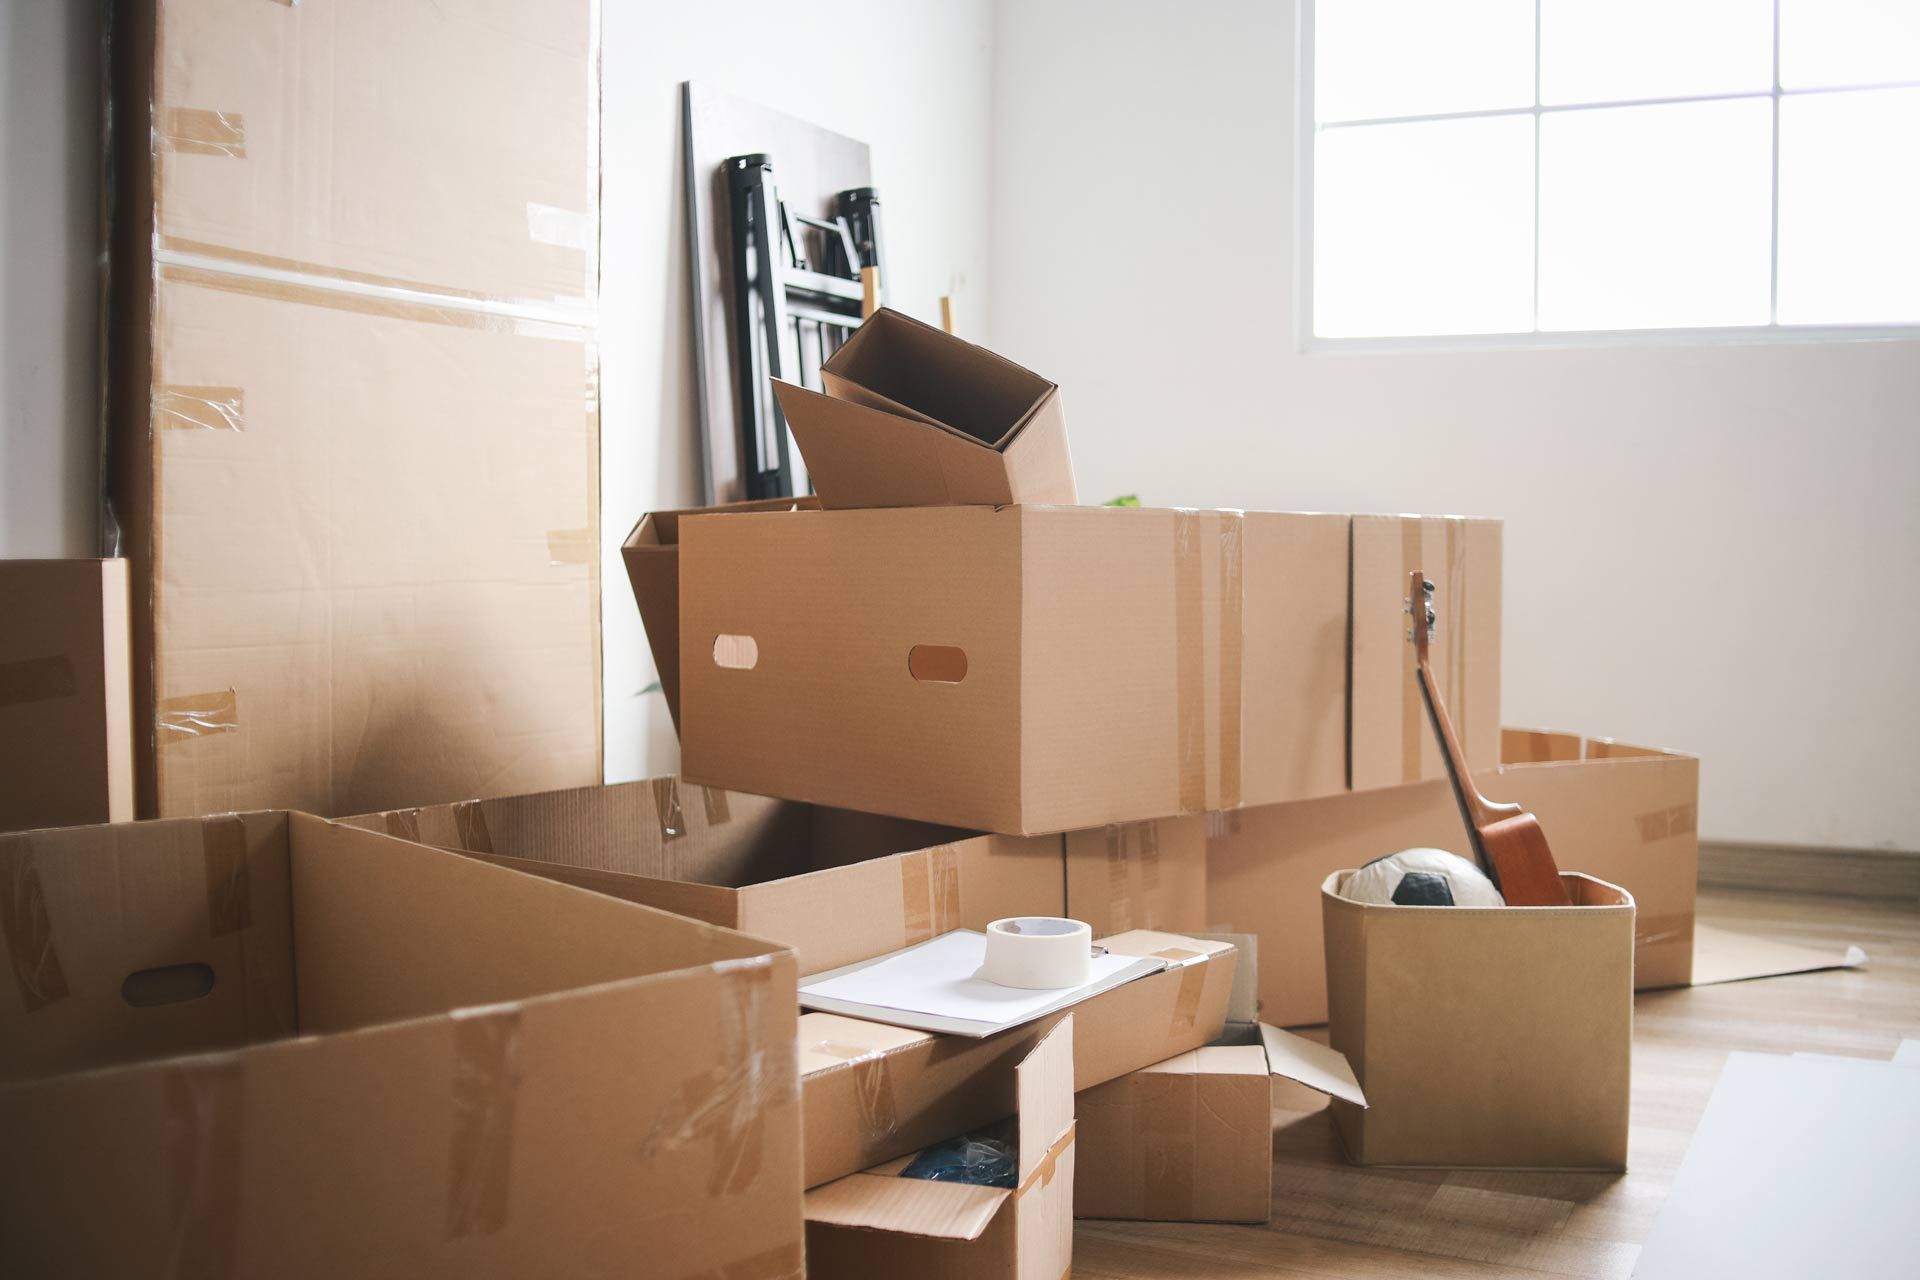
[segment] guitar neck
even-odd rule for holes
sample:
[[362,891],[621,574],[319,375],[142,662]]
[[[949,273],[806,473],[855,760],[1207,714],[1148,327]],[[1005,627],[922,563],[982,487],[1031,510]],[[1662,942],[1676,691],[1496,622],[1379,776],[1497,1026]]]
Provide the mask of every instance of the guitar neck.
[[1484,870],[1493,876],[1493,868],[1481,839],[1481,829],[1505,814],[1481,795],[1474,782],[1465,755],[1437,689],[1427,660],[1423,655],[1417,663],[1417,676],[1424,704],[1441,746],[1447,774],[1478,862]]

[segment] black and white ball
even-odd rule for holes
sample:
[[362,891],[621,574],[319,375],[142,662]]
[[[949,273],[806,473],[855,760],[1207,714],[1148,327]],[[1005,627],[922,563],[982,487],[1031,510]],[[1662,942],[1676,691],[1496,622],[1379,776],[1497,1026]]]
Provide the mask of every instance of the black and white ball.
[[1492,882],[1473,862],[1449,852],[1430,848],[1411,848],[1366,863],[1347,878],[1343,892],[1348,899],[1374,905],[1494,907],[1505,906],[1504,899]]

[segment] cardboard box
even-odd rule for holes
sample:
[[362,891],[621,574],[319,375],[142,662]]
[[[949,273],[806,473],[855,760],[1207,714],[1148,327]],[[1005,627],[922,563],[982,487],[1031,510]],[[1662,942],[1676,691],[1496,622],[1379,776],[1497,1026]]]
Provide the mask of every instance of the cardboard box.
[[1419,568],[1435,584],[1438,624],[1431,646],[1431,665],[1470,763],[1477,770],[1499,764],[1502,597],[1502,522],[1449,516],[1357,515],[1352,518],[1352,589],[1350,789],[1362,790],[1445,776],[1444,764],[1417,688],[1405,606],[1409,573]]
[[1089,923],[1095,937],[1141,929],[1179,933],[1205,930],[1208,921],[1206,876],[1207,816],[1195,814],[1144,822],[1111,825],[1066,834],[1066,916]]
[[0,831],[132,819],[134,804],[127,563],[122,560],[0,560],[0,709]]
[[699,515],[680,522],[683,774],[705,784],[1011,834],[1059,831],[1341,791],[1345,710],[1346,516],[1018,506]]
[[1315,1093],[1331,1093],[1364,1107],[1365,1100],[1344,1057],[1333,1050],[1258,1022],[1253,938],[1233,938],[1240,955],[1224,1032],[1211,1043],[1087,1090],[1077,1098],[1078,1144],[1086,1159],[1074,1184],[1075,1217],[1152,1221],[1266,1222],[1271,1217],[1273,1080],[1289,1080]]
[[107,357],[111,508],[132,566],[138,810],[163,816],[271,806],[333,814],[598,780],[600,764],[597,356],[593,335],[597,232],[597,53],[592,0],[555,0],[512,16],[432,9],[399,13],[373,0],[263,7],[224,0],[121,0],[115,11],[113,285]]
[[1366,1108],[1336,1098],[1331,1106],[1348,1155],[1360,1165],[1624,1170],[1627,1156],[1632,1041],[1633,898],[1625,890],[1582,874],[1563,874],[1574,907],[1423,908],[1367,905],[1339,896],[1347,870],[1330,874],[1322,885],[1331,1046],[1346,1055],[1367,1097]]
[[642,516],[622,544],[622,557],[643,623],[665,701],[677,733],[679,726],[679,524],[684,516],[701,513],[729,513],[819,509],[818,499],[810,498],[761,500],[704,508],[649,513]]
[[1069,1012],[1075,1019],[1074,1088],[1081,1091],[1213,1040],[1222,1032],[1235,968],[1236,949],[1226,942],[1135,930],[1101,941],[1118,954],[1171,956],[1169,969],[1118,987],[1043,1019],[982,1039],[938,1035],[817,1012],[802,1013],[799,1029],[807,1186],[814,1187],[985,1125],[1010,1113],[1010,1098],[999,1082]]
[[[1562,869],[1579,869],[1624,886],[1637,900],[1635,982],[1641,988],[1685,985],[1691,980],[1697,851],[1696,814],[1699,763],[1697,757],[1573,735],[1514,731],[1503,738],[1509,762],[1475,776],[1488,796],[1520,803],[1538,816]],[[1262,1017],[1282,1027],[1324,1022],[1328,1016],[1318,888],[1329,874],[1411,846],[1466,851],[1467,837],[1448,783],[1432,781],[1209,816],[1207,913],[1214,929],[1258,935]]]
[[806,1194],[808,1274],[815,1278],[893,1276],[965,1278],[988,1275],[1053,1280],[1071,1273],[1075,1162],[1073,1014],[1067,1013],[1020,1059],[996,1092],[1013,1095],[1017,1152],[1015,1186],[1010,1189],[902,1177],[911,1156],[817,1187]]
[[998,355],[892,310],[882,309],[866,320],[821,367],[825,395],[776,379],[773,388],[823,506],[831,508],[1033,504],[1072,505],[1078,501],[1058,387]]
[[888,953],[956,928],[984,929],[991,920],[1022,914],[1060,915],[1064,911],[1060,837],[985,836],[899,819],[835,810],[692,786],[668,777],[630,783],[394,811],[346,819],[350,824],[473,854],[512,868],[751,933],[794,948],[800,974],[808,975]]
[[0,1227],[11,1274],[58,1275],[487,1276],[616,1274],[642,1258],[660,1275],[800,1276],[802,1243],[793,960],[786,950],[725,930],[300,814],[253,813],[0,836],[0,911],[14,963],[0,991]]

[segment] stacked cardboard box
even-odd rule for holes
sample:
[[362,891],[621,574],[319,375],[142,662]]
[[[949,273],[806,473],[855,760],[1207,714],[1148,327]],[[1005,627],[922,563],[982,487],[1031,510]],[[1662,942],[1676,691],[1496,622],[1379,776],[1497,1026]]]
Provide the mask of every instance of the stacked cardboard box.
[[483,7],[344,0],[298,5],[202,0],[118,0],[113,15],[114,222],[108,388],[113,512],[132,574],[139,810],[162,817],[249,807],[296,807],[329,814],[592,781],[599,775],[597,449],[598,48],[595,0]]

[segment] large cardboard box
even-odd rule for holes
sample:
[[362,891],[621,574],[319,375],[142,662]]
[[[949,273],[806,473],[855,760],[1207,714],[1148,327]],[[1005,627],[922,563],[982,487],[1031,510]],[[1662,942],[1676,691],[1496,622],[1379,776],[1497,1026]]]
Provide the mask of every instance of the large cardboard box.
[[1011,1113],[1011,1098],[1002,1086],[1010,1071],[1069,1011],[1074,1020],[1074,1088],[1081,1091],[1214,1040],[1223,1030],[1235,970],[1236,950],[1230,943],[1147,931],[1134,931],[1100,940],[1114,953],[1168,958],[1168,969],[1109,990],[1047,1018],[980,1039],[926,1033],[816,1011],[801,1014],[799,1031],[805,1144],[805,1182],[810,1188],[978,1128]]
[[1350,1158],[1359,1164],[1624,1170],[1629,1126],[1634,901],[1625,890],[1581,874],[1563,874],[1573,907],[1420,908],[1361,904],[1339,896],[1347,870],[1329,875],[1322,886],[1329,996],[1329,1043],[1348,1058],[1366,1096],[1365,1108],[1335,1097],[1334,1118]]
[[[1684,985],[1691,981],[1697,849],[1696,814],[1699,760],[1689,755],[1564,734],[1512,731],[1504,736],[1507,763],[1475,775],[1485,794],[1502,801],[1517,801],[1538,816],[1561,868],[1586,872],[1623,886],[1637,899],[1635,983],[1642,988]],[[1328,998],[1318,887],[1329,874],[1411,846],[1466,850],[1466,836],[1450,786],[1439,780],[1209,816],[1206,909],[1213,929],[1257,935],[1263,1018],[1282,1027],[1325,1022]]]
[[969,1280],[986,1275],[1029,1280],[1056,1280],[1071,1273],[1075,1169],[1073,1014],[1067,1012],[1012,1069],[1010,1078],[997,1082],[996,1093],[1012,1096],[1016,1168],[1011,1189],[904,1177],[911,1156],[811,1189],[806,1196],[808,1275],[818,1278],[892,1276]]
[[983,929],[991,920],[1022,914],[1061,915],[1064,909],[1061,838],[979,835],[931,825],[702,788],[666,777],[630,783],[392,811],[346,819],[354,825],[472,854],[512,868],[748,932],[793,948],[802,976],[877,957],[957,928]]
[[1355,515],[1352,519],[1352,588],[1350,788],[1362,790],[1445,776],[1443,761],[1417,689],[1413,648],[1408,640],[1407,585],[1412,570],[1422,570],[1436,586],[1434,601],[1438,619],[1431,646],[1431,666],[1471,765],[1477,770],[1499,764],[1502,597],[1502,521],[1451,516]]
[[0,831],[129,820],[134,816],[128,573],[125,560],[0,560],[0,708]]
[[1206,863],[1208,816],[1195,814],[1144,822],[1118,824],[1066,833],[1066,915],[1089,923],[1095,937],[1139,929],[1178,933],[1204,930],[1207,926]]
[[706,784],[1003,833],[1060,831],[1336,792],[1343,787],[1348,518],[1325,515],[1020,506],[701,515],[680,521],[682,772]]
[[591,781],[599,775],[597,359],[593,335],[597,242],[597,30],[593,0],[554,0],[507,14],[347,0],[292,6],[217,0],[120,0],[113,25],[114,214],[107,392],[113,517],[132,568],[139,809],[164,816],[253,807],[297,807],[328,814]]
[[885,308],[866,320],[821,367],[825,395],[776,379],[773,388],[823,505],[829,508],[1033,504],[1072,505],[1078,501],[1058,387],[991,351]]
[[9,1275],[521,1276],[630,1273],[639,1258],[657,1275],[800,1276],[802,1243],[793,960],[785,950],[729,931],[300,814],[255,813],[0,836],[0,920],[13,962],[0,990],[0,1222]]

